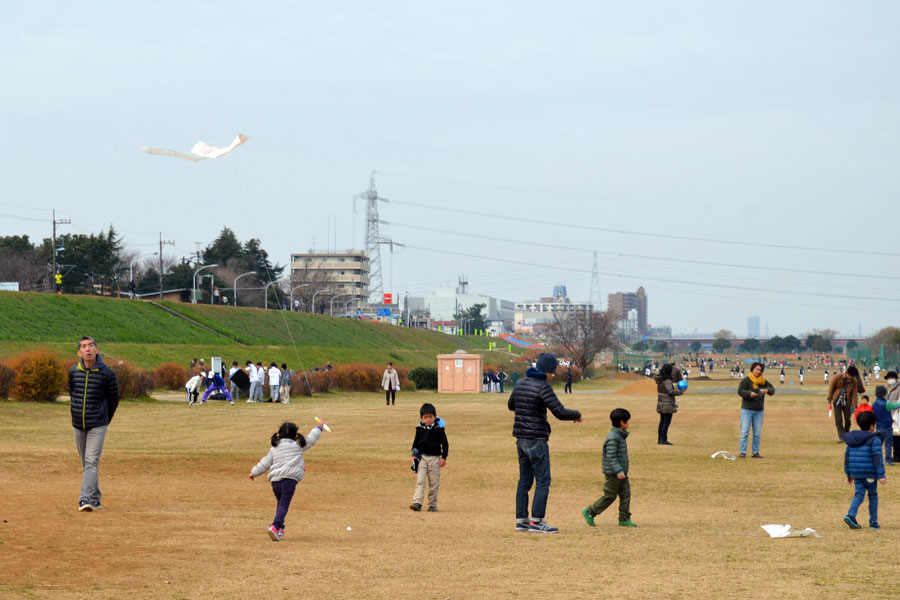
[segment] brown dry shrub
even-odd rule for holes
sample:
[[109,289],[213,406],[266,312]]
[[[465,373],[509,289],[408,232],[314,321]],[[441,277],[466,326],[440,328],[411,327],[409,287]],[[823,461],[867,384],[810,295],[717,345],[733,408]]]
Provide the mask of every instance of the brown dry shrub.
[[308,373],[297,372],[292,376],[291,393],[293,395],[310,396],[310,389],[314,395],[332,390],[333,382],[332,371],[320,370]]
[[[302,373],[296,373],[292,378],[291,394],[309,396],[310,387],[313,394],[325,392],[332,390],[373,392],[381,390],[381,382],[384,368],[378,365],[358,363],[338,366],[329,371],[323,370],[313,371],[306,374],[309,380],[309,387]],[[408,377],[409,369],[404,367],[394,367],[397,371],[401,389],[414,389]]]
[[11,389],[15,379],[15,372],[7,365],[3,363],[0,363],[0,398],[9,398]]
[[185,383],[190,377],[187,369],[182,366],[175,363],[170,362],[159,365],[154,372],[154,387],[170,390],[180,390],[184,387]]
[[14,399],[21,401],[54,401],[59,395],[64,386],[66,372],[54,354],[45,350],[35,350],[14,356],[9,363],[16,377],[10,391],[10,396]]
[[149,396],[154,386],[154,377],[152,373],[120,361],[118,364],[110,365],[117,377],[120,398],[139,398]]

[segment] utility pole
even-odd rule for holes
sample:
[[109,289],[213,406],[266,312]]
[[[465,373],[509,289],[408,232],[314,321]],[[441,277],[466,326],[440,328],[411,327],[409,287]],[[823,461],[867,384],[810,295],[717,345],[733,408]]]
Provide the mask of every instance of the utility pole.
[[52,232],[52,272],[51,277],[55,275],[58,271],[57,256],[56,227],[59,224],[71,224],[71,219],[61,219],[57,220],[55,216],[55,208],[52,211],[52,221],[53,225]]
[[174,246],[175,242],[170,240],[162,240],[162,234],[160,231],[159,236],[159,300],[162,301],[163,299],[163,244]]

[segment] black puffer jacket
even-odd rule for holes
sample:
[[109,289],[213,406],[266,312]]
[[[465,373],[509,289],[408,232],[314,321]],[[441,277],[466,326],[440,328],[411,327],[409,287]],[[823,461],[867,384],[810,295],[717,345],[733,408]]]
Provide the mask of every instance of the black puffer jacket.
[[119,404],[119,392],[116,374],[103,361],[98,354],[95,364],[89,369],[85,368],[82,361],[70,368],[68,375],[68,382],[71,401],[71,411],[73,427],[83,430],[109,425]]
[[582,418],[579,411],[566,409],[559,401],[551,386],[547,381],[546,374],[530,367],[526,372],[526,378],[518,381],[508,401],[508,409],[515,412],[513,436],[519,439],[531,439],[548,440],[551,430],[547,417],[547,408],[558,420],[576,420]]

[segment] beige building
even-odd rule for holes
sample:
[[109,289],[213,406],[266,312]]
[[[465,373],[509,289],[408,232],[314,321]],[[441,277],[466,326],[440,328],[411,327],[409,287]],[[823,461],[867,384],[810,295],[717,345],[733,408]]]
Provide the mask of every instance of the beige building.
[[639,287],[635,293],[614,293],[608,295],[608,310],[620,319],[627,319],[630,310],[637,310],[637,323],[639,335],[648,333],[647,296],[643,287]]
[[364,250],[320,251],[311,250],[301,254],[291,254],[291,274],[304,271],[311,272],[320,271],[328,277],[327,289],[335,295],[348,295],[348,300],[352,298],[354,306],[367,301],[369,296],[369,274],[370,270],[368,254]]

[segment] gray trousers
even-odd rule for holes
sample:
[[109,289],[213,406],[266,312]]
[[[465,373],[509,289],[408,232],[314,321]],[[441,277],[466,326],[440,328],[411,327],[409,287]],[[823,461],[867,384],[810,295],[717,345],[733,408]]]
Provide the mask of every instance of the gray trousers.
[[98,466],[108,426],[89,428],[86,432],[77,428],[73,428],[76,445],[83,465],[83,476],[79,504],[88,503],[95,505],[101,505],[101,492],[99,488],[98,471]]

